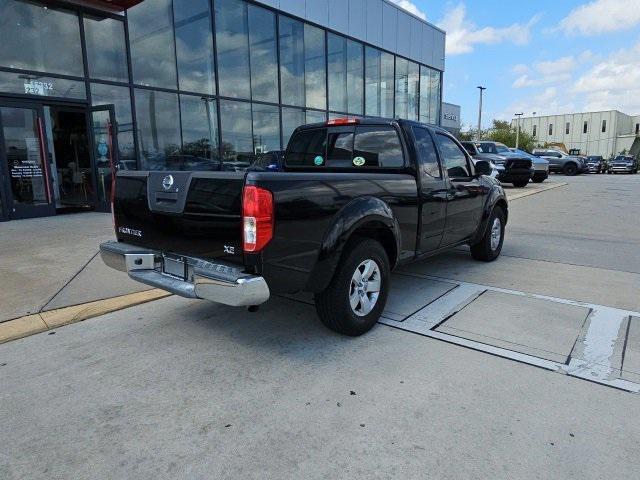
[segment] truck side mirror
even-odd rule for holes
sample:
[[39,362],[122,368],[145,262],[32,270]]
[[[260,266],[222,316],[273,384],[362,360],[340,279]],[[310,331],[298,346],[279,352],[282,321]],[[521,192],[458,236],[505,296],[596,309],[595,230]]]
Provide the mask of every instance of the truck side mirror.
[[490,162],[485,160],[479,160],[475,162],[475,169],[477,174],[482,175],[491,175],[492,171],[492,166]]

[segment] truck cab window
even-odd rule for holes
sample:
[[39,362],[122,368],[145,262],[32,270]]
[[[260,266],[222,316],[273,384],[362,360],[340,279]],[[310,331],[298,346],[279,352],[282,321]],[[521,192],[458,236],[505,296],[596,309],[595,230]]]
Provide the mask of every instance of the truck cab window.
[[421,171],[434,178],[440,178],[442,177],[434,144],[431,136],[427,129],[420,127],[412,127],[417,147]]
[[472,176],[471,169],[466,155],[462,149],[450,138],[448,136],[438,133],[437,138],[442,160],[450,178],[468,178]]
[[361,157],[366,160],[363,166],[368,167],[399,168],[404,166],[404,161],[402,149],[397,133],[393,128],[383,126],[381,127],[375,126],[369,127],[358,127],[356,131],[353,158]]
[[327,166],[335,168],[352,168],[354,134],[351,132],[339,131],[329,132],[327,146]]
[[320,127],[319,129],[305,130],[297,133],[290,142],[286,155],[286,164],[289,166],[302,167],[312,167],[323,166],[325,162],[326,138],[326,129]]

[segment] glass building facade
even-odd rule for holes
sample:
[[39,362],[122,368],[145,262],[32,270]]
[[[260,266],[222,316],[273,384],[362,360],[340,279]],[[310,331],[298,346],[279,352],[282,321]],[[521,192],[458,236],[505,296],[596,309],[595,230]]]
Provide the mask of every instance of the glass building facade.
[[[248,165],[261,152],[284,149],[293,130],[300,124],[321,121],[340,116],[379,116],[404,118],[437,124],[440,118],[442,72],[401,56],[258,3],[241,0],[145,0],[122,13],[106,13],[74,5],[17,0],[5,0],[0,3],[0,99],[38,101],[38,108],[63,105],[84,106],[87,110],[87,137],[92,153],[86,162],[88,183],[82,186],[86,195],[108,203],[109,172],[101,172],[98,159],[105,149],[105,141],[96,125],[101,117],[90,108],[108,107],[113,118],[113,139],[108,142],[121,169],[233,169]],[[56,143],[46,136],[48,119],[43,125],[44,135],[40,138],[50,159],[53,152],[57,158]],[[53,166],[51,176],[65,177],[65,168]],[[59,189],[64,182],[44,179]],[[50,204],[55,201],[57,190],[48,194]],[[0,198],[7,204],[11,190]],[[46,118],[48,111],[38,110]]]

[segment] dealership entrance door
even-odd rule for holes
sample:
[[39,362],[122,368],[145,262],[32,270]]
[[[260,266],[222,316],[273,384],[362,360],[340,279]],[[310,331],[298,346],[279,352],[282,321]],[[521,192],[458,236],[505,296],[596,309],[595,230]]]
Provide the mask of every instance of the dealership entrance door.
[[114,113],[112,105],[88,108],[84,105],[51,104],[27,101],[0,100],[0,220],[38,217],[85,210],[109,211],[111,188],[117,161],[114,157],[116,151]]

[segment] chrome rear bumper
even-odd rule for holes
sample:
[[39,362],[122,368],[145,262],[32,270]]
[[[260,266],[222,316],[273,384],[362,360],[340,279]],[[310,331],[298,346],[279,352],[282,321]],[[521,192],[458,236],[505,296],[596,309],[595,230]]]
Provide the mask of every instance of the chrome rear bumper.
[[179,257],[184,266],[184,276],[180,277],[165,273],[163,267],[165,256],[159,252],[119,242],[107,242],[100,245],[100,251],[103,261],[107,266],[126,273],[134,280],[188,298],[197,298],[232,306],[253,306],[266,302],[271,295],[264,277],[243,273],[240,268],[190,257]]

